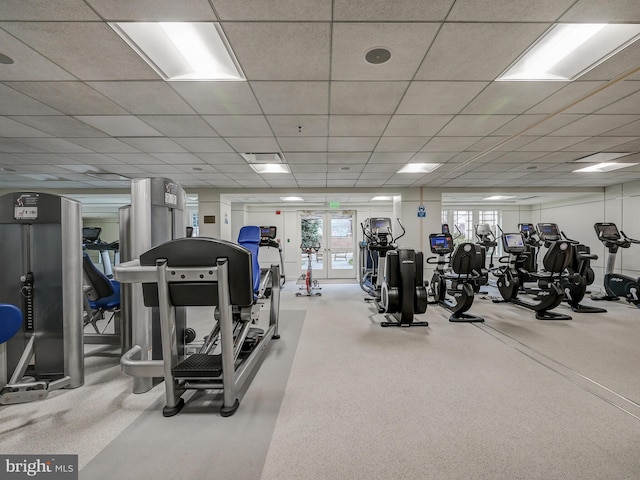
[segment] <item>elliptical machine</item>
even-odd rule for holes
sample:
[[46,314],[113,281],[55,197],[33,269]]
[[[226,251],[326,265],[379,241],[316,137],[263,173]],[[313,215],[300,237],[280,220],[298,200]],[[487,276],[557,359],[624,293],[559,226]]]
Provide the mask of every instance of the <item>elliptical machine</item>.
[[[481,263],[479,271],[480,275],[475,283],[474,288],[476,293],[480,293],[480,287],[489,284],[489,273],[494,267],[493,259],[498,245],[496,237],[489,224],[485,223],[475,225],[476,244],[480,247]],[[489,253],[489,265],[487,269],[486,263],[487,253]]]
[[598,256],[590,253],[588,247],[575,240],[569,239],[559,229],[558,225],[554,223],[539,223],[537,227],[541,241],[544,242],[545,247],[549,247],[553,242],[559,241],[563,238],[570,243],[572,250],[572,259],[567,268],[567,272],[561,278],[561,286],[565,293],[565,299],[572,311],[579,313],[606,313],[606,309],[581,305],[580,302],[585,296],[590,267],[590,260],[596,260]]
[[[436,303],[452,312],[449,322],[485,322],[482,317],[463,313],[469,310],[473,303],[474,297],[474,283],[480,276],[479,270],[482,263],[482,252],[480,246],[469,242],[462,243],[454,249],[453,237],[448,233],[430,234],[429,239],[431,252],[438,256],[426,258],[427,263],[437,265],[432,277],[430,285],[430,294],[435,299],[431,303]],[[444,266],[450,262],[451,272],[447,272]],[[452,255],[449,262],[445,259],[445,255]]]
[[[499,258],[499,263],[507,263],[506,268],[496,269],[493,273],[498,277],[497,286],[503,300],[535,311],[537,320],[571,320],[571,316],[548,311],[558,306],[564,300],[564,293],[560,285],[561,275],[571,262],[572,252],[569,242],[561,241],[552,243],[543,260],[544,272],[531,272],[530,276],[537,281],[539,289],[533,299],[538,303],[529,303],[517,297],[520,292],[520,279],[517,265],[526,254],[524,240],[520,233],[504,233],[502,237],[503,249],[509,256]],[[496,303],[501,301],[496,299]]]
[[398,222],[403,231],[401,235],[393,238],[390,218],[368,218],[361,226],[365,240],[360,244],[360,286],[369,296],[365,301],[374,301],[379,313],[387,313],[390,321],[381,323],[382,327],[397,326],[429,326],[427,321],[418,322],[414,321],[414,314],[425,313],[427,306],[427,294],[423,274],[423,253],[412,249],[398,249],[396,242],[407,232],[398,218]]
[[610,301],[617,300],[621,297],[625,298],[628,302],[640,308],[640,278],[636,279],[632,277],[620,274],[614,273],[615,259],[619,248],[628,248],[633,244],[638,244],[640,241],[626,236],[624,232],[618,231],[617,226],[613,223],[608,223],[600,222],[593,225],[599,240],[603,242],[609,253],[604,280],[605,293],[598,295],[592,295],[592,300],[606,300]]

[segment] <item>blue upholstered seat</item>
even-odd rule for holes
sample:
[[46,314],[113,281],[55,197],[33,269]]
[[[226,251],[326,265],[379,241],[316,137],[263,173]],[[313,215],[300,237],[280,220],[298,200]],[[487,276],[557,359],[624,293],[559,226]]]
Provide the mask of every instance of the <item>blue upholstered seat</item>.
[[256,295],[259,290],[260,284],[260,266],[258,260],[259,245],[261,237],[260,232],[260,228],[257,226],[245,226],[240,229],[237,243],[247,249],[251,252],[252,260],[253,290]]
[[0,304],[0,344],[4,343],[13,337],[21,327],[23,319],[21,310],[16,306],[9,304]]

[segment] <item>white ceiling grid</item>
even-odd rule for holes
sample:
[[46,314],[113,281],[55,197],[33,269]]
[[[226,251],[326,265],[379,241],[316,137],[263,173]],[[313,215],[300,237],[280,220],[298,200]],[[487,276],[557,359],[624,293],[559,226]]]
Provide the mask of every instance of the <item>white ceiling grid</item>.
[[[599,151],[632,151],[625,161],[640,162],[640,40],[573,82],[494,82],[497,76],[555,22],[640,22],[638,0],[398,0],[180,0],[3,0],[0,4],[0,53],[13,58],[14,64],[0,64],[0,188],[123,188],[128,182],[90,177],[91,167],[132,178],[153,175],[171,176],[186,187],[253,188],[397,188],[423,186],[446,187],[599,187],[640,179],[640,165],[600,175],[573,174],[574,160]],[[247,78],[247,82],[165,82],[107,25],[108,21],[162,21],[219,21]],[[291,174],[256,174],[239,154],[246,152],[282,152],[291,169]],[[429,175],[395,173],[408,162],[444,163]],[[385,64],[369,65],[363,57],[373,47],[389,48],[392,58]]]

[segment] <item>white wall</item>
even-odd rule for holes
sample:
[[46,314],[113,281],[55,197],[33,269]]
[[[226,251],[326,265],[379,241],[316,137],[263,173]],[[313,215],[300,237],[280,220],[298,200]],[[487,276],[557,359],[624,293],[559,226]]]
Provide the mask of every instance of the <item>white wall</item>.
[[[532,209],[532,223],[543,222],[557,223],[562,231],[569,237],[580,241],[591,247],[591,251],[600,257],[596,261],[592,261],[592,266],[596,275],[594,285],[601,287],[608,254],[607,250],[597,237],[593,227],[594,223],[603,221],[616,223],[618,228],[633,238],[640,238],[640,182],[626,183],[604,188],[602,193],[578,197],[569,200],[539,204]],[[628,249],[620,249],[616,258],[615,271],[622,274],[636,277],[640,276],[640,245],[633,245]]]

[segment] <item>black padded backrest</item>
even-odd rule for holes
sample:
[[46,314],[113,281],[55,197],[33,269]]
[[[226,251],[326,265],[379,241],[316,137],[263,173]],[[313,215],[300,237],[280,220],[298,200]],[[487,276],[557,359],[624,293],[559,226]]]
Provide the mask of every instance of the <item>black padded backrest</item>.
[[544,257],[543,262],[544,269],[548,272],[555,273],[560,273],[570,265],[573,257],[573,250],[570,243],[565,241],[558,241],[551,244]]
[[114,289],[112,284],[105,274],[97,268],[87,253],[83,252],[83,270],[85,282],[91,287],[93,291],[88,293],[89,298],[93,301],[108,297],[114,294]]
[[[232,305],[243,306],[251,305],[254,299],[253,288],[252,257],[250,252],[245,248],[233,243],[222,240],[203,237],[183,238],[170,241],[151,249],[140,256],[140,265],[145,266],[155,266],[158,259],[166,259],[170,268],[215,266],[217,258],[228,258],[230,300]],[[183,282],[169,283],[169,291],[172,304],[176,306],[211,306],[218,305],[217,282],[207,281],[200,282]],[[144,302],[146,306],[158,306],[157,284],[143,284]]]
[[459,275],[470,275],[475,271],[479,273],[482,266],[482,262],[483,258],[480,246],[470,242],[466,242],[459,245],[454,252],[450,262],[453,272]]

